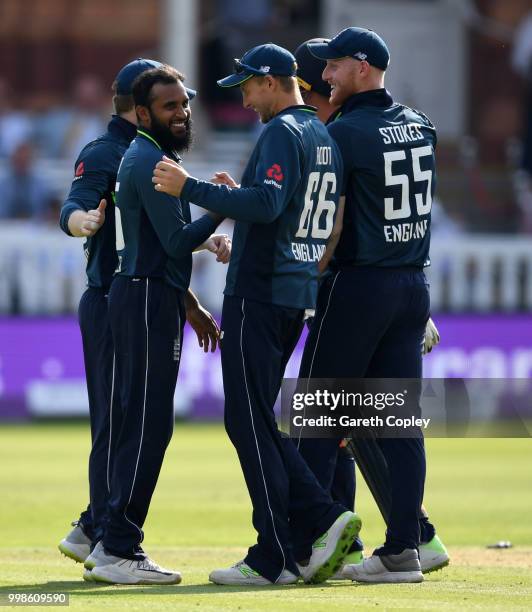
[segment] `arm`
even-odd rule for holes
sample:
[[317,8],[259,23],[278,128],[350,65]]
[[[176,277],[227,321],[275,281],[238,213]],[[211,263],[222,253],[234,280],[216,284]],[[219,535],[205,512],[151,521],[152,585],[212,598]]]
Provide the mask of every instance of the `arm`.
[[279,125],[269,129],[260,140],[256,157],[258,161],[253,171],[251,186],[232,188],[225,185],[217,185],[190,177],[182,167],[167,159],[158,163],[154,171],[153,181],[157,191],[181,196],[219,214],[241,221],[256,223],[270,223],[278,217],[292,197],[300,179],[300,170],[301,146],[295,135],[285,126]]
[[151,179],[153,166],[148,159],[142,158],[134,167],[137,188],[146,212],[163,248],[169,257],[179,258],[191,253],[207,240],[216,229],[223,218],[218,215],[209,213],[190,223],[185,223],[181,200],[165,193],[154,191]]
[[82,152],[76,163],[76,175],[72,183],[69,194],[62,207],[60,215],[60,227],[68,236],[83,237],[93,236],[105,222],[105,205],[102,199],[105,193],[109,190],[112,177],[110,172],[117,163],[104,144],[100,144]]
[[343,219],[345,204],[345,196],[341,196],[339,199],[338,208],[334,225],[325,250],[318,264],[319,273],[322,274],[327,268],[333,255],[339,240],[343,227]]

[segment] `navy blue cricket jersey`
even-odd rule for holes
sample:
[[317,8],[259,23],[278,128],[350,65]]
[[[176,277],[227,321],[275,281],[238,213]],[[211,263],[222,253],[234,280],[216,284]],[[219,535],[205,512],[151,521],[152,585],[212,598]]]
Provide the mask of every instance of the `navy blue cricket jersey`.
[[236,220],[231,257],[224,294],[242,297],[293,308],[313,308],[316,302],[318,269],[317,264],[323,253],[334,223],[342,178],[342,165],[339,152],[323,124],[317,118],[313,107],[299,105],[286,108],[268,122],[258,140],[243,175],[240,189],[235,189],[190,178],[185,181],[182,196],[206,208]]
[[179,156],[170,151],[164,151],[147,129],[141,128],[126,152],[120,165],[116,186],[116,246],[119,261],[117,274],[132,277],[162,277],[171,285],[183,291],[188,290],[192,266],[192,252],[214,232],[218,223],[211,215],[205,215],[192,223],[189,202],[155,190],[152,181],[153,170],[164,154],[180,162]]
[[136,125],[118,116],[114,115],[108,126],[107,132],[97,139],[87,144],[82,150],[75,164],[75,174],[69,194],[61,209],[60,224],[63,231],[69,235],[68,222],[71,214],[76,210],[88,211],[97,208],[101,199],[105,198],[107,202],[105,222],[95,235],[86,239],[84,249],[87,260],[86,272],[89,286],[108,289],[117,265],[117,257],[115,245],[115,220],[113,199],[117,174],[121,159],[136,133]]
[[412,266],[422,267],[429,264],[430,229],[432,200],[436,183],[435,164],[436,131],[429,119],[422,113],[394,101],[384,88],[354,95],[348,99],[328,124],[328,130],[340,149],[344,164],[344,190],[346,201],[342,234],[335,252],[335,263],[339,265],[359,265],[389,267]]

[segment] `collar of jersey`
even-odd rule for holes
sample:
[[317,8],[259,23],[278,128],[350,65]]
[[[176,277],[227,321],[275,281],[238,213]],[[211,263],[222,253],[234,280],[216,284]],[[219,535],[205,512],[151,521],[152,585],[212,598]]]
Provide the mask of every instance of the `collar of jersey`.
[[154,144],[158,149],[162,150],[162,148],[152,135],[150,135],[148,131],[144,128],[137,128],[137,135],[142,137],[148,140]]
[[137,126],[129,121],[118,115],[112,115],[112,118],[108,125],[108,130],[115,132],[121,136],[130,143],[134,138],[137,133]]
[[137,128],[137,135],[153,143],[159,150],[164,152],[168,156],[172,158],[177,162],[180,163],[182,158],[180,156],[176,151],[168,151],[164,150],[156,140],[149,132],[146,128]]
[[287,112],[293,112],[294,110],[298,110],[314,114],[317,112],[317,108],[313,106],[309,105],[301,104],[303,105],[292,105],[283,109],[273,117],[277,117]]
[[352,111],[356,108],[365,106],[374,107],[387,108],[393,104],[393,99],[389,92],[384,88],[362,92],[354,95],[347,99],[341,107],[327,122],[328,123],[337,119],[341,116]]

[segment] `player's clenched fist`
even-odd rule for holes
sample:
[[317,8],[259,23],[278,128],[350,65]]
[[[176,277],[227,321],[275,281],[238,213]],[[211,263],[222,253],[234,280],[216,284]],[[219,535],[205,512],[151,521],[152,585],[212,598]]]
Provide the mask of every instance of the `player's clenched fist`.
[[225,264],[229,262],[231,251],[231,240],[227,234],[213,234],[204,244],[205,248],[216,255],[216,261],[220,262]]
[[155,185],[155,190],[167,193],[171,195],[179,197],[186,180],[189,175],[184,168],[168,157],[164,156],[162,161],[158,162],[154,170],[152,181]]
[[80,231],[83,236],[90,237],[94,235],[98,231],[105,221],[105,210],[107,203],[105,199],[102,199],[97,209],[93,209],[86,212],[85,216],[80,225]]

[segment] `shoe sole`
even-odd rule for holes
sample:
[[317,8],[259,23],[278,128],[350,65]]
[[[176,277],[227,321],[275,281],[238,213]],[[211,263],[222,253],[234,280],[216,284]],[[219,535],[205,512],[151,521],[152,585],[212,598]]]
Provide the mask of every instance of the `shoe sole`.
[[260,587],[269,586],[275,586],[274,584],[268,581],[262,582],[257,582],[241,581],[237,579],[233,580],[224,581],[220,580],[216,580],[209,578],[209,582],[217,585],[224,586],[247,586],[251,587],[256,586]]
[[180,575],[171,581],[162,582],[157,580],[141,579],[138,580],[134,579],[128,580],[122,576],[112,577],[103,576],[97,572],[97,567],[91,571],[91,581],[112,584],[137,585],[170,585],[179,584],[182,579]]
[[225,581],[219,580],[215,580],[209,576],[209,581],[214,584],[225,586],[247,586],[251,587],[256,586],[260,587],[269,586],[275,587],[276,586],[282,586],[292,584],[296,584],[300,578],[296,578],[293,580],[273,583],[267,580],[263,582],[254,582],[236,579],[232,580]]
[[319,584],[324,582],[333,576],[342,566],[345,559],[354,540],[358,535],[362,526],[362,522],[358,515],[354,515],[345,525],[338,539],[334,550],[330,556],[306,582],[310,584]]
[[76,554],[76,553],[68,548],[61,542],[58,546],[58,550],[66,557],[78,563],[84,563],[85,559]]
[[364,576],[355,576],[351,579],[356,582],[379,584],[385,584],[395,583],[399,584],[404,583],[420,583],[424,580],[422,572],[387,572],[382,574],[376,574]]
[[[90,576],[90,581],[93,582],[103,583],[110,584],[115,584],[115,582],[104,577],[99,576],[94,574],[92,570],[91,569]],[[85,578],[85,573],[84,575],[84,580]]]
[[425,568],[423,567],[421,568],[423,573],[427,574],[441,570],[449,565],[451,559],[447,557],[440,560],[438,559],[435,563],[435,564]]
[[92,572],[89,570],[85,570],[83,574],[83,580],[87,582],[93,582]]

